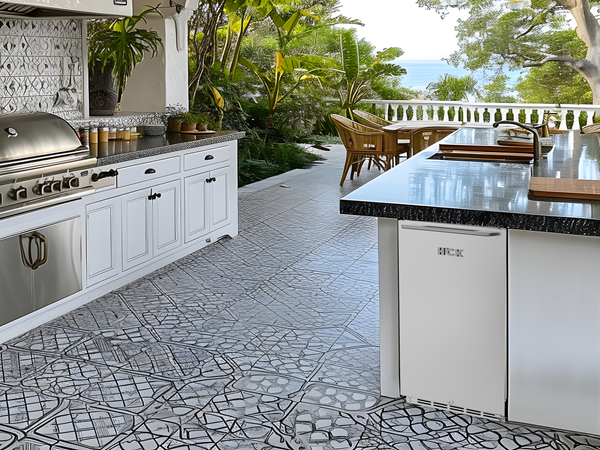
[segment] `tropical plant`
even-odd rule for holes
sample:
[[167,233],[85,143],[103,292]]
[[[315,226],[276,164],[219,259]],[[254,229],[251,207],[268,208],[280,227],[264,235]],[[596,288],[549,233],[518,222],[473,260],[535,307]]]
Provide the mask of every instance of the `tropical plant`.
[[351,111],[356,108],[359,102],[372,92],[371,83],[381,77],[398,76],[405,74],[406,70],[395,64],[389,63],[403,54],[402,50],[396,47],[389,48],[377,53],[377,55],[368,65],[362,66],[360,53],[358,44],[351,31],[341,30],[340,37],[341,68],[336,71],[341,75],[330,85],[336,93],[340,102],[340,108],[343,114],[350,118],[354,117]]
[[88,61],[90,68],[99,66],[102,71],[109,69],[116,78],[119,89],[119,100],[125,88],[127,80],[131,75],[136,65],[143,60],[145,54],[149,53],[151,58],[157,55],[158,49],[162,44],[161,38],[156,31],[135,28],[148,12],[159,11],[153,7],[145,10],[138,15],[117,20],[107,27],[102,27],[88,39],[89,54]]
[[433,82],[428,85],[426,91],[426,96],[431,99],[442,101],[468,101],[468,94],[476,94],[477,92],[476,88],[477,80],[470,75],[458,77],[446,73],[446,74],[440,76],[437,82]]
[[[285,57],[279,52],[276,52],[276,58],[275,65],[271,71],[263,71],[255,64],[240,56],[239,63],[251,70],[258,76],[262,83],[265,90],[268,101],[268,115],[267,128],[271,125],[273,114],[278,104],[286,98],[303,82],[310,80],[314,80],[319,81],[320,79],[317,73],[326,70],[323,66],[327,62],[325,58],[309,55]],[[295,74],[294,83],[290,85],[284,94],[282,90],[282,83],[286,74]],[[313,68],[309,70],[302,67],[303,65],[312,66]]]

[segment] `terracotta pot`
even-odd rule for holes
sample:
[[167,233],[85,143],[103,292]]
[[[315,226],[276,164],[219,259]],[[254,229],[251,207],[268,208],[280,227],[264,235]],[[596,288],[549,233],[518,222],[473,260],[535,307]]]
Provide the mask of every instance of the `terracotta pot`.
[[167,131],[172,132],[177,132],[181,131],[182,119],[175,117],[169,117],[168,120],[168,126]]
[[181,126],[181,131],[196,131],[196,128],[197,124],[195,123],[182,123]]
[[197,129],[200,131],[207,131],[208,129],[208,124],[206,123],[198,123],[197,125]]

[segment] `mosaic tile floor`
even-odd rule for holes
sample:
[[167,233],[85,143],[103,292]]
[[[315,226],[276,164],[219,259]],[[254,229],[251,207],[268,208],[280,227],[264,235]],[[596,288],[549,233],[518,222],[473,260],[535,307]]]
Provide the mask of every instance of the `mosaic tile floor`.
[[379,396],[378,311],[376,227],[374,219],[338,215],[338,199],[378,173],[373,170],[339,188],[344,149],[335,146],[324,163],[262,190],[246,188],[240,190],[240,236],[221,241],[41,327],[0,346],[0,449],[41,450],[91,449],[318,450],[349,449],[374,450],[478,449],[533,450],[600,449],[599,438],[490,421],[416,406]]

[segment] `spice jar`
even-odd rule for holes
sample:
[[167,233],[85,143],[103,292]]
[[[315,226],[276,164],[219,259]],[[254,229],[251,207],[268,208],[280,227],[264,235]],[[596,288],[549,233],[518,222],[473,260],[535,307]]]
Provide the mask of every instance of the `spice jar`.
[[123,140],[128,141],[131,139],[131,128],[125,128],[123,131],[122,138]]
[[116,139],[118,140],[122,140],[123,138],[124,129],[122,128],[118,128],[116,132]]
[[107,143],[109,140],[109,128],[107,127],[101,127],[99,130],[99,142],[102,143]]
[[116,139],[117,129],[115,128],[110,128],[108,138],[110,140],[114,140]]
[[97,144],[98,142],[98,128],[91,128],[90,130],[89,139],[89,143],[92,144]]

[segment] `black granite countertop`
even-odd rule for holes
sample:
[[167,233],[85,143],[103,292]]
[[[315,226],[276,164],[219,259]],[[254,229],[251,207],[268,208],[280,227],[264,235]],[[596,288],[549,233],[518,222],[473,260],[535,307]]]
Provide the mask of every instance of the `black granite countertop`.
[[240,139],[246,134],[243,132],[231,131],[221,131],[213,134],[205,135],[199,135],[175,133],[168,133],[158,136],[141,136],[137,139],[129,141],[111,141],[107,143],[94,144],[90,144],[91,156],[98,159],[97,166],[103,166],[126,162],[131,160],[164,154],[224,142]]
[[[341,214],[348,214],[444,223],[496,227],[586,235],[600,236],[600,201],[575,200],[533,196],[529,194],[529,185],[533,164],[438,160],[429,158],[438,152],[439,145],[435,144],[346,196],[340,202]],[[535,176],[600,180],[600,146],[596,135],[581,135],[576,131],[563,135],[553,135],[554,148],[535,170]],[[442,141],[448,143],[495,143],[498,130],[463,128]]]

